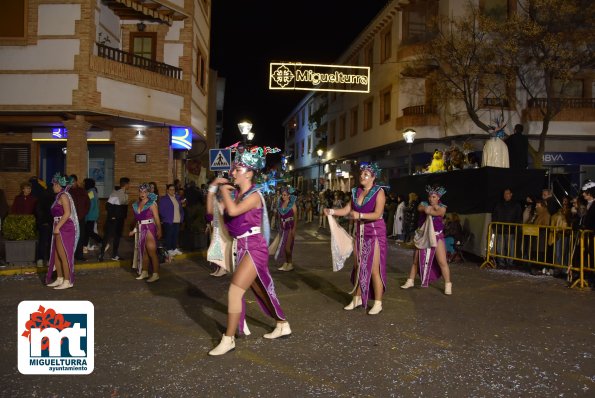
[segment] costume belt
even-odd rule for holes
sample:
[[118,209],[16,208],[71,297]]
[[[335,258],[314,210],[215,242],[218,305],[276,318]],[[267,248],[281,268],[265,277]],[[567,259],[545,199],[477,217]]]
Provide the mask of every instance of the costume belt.
[[142,225],[151,224],[155,223],[154,219],[145,219],[147,220],[142,220],[138,223]]
[[280,220],[284,223],[291,221],[295,220],[294,219],[294,217],[287,217],[289,218],[282,219]]
[[259,227],[251,227],[248,231],[243,234],[236,237],[235,239],[246,238],[246,237],[258,234],[262,233],[261,232],[261,228]]
[[62,216],[58,216],[53,218],[54,220],[54,222],[59,221],[61,220]]

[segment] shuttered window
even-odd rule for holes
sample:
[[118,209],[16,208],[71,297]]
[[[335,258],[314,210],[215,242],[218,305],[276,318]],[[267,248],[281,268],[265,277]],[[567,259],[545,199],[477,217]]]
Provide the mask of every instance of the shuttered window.
[[0,171],[7,172],[30,171],[31,167],[31,148],[30,144],[0,144]]

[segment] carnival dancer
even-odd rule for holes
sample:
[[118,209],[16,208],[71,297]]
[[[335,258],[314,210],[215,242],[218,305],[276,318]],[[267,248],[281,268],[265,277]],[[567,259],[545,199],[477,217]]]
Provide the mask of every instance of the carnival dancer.
[[[135,279],[140,280],[147,279],[147,282],[154,282],[159,280],[159,261],[157,253],[157,244],[162,234],[158,208],[156,201],[158,197],[155,193],[149,192],[149,184],[143,183],[139,185],[139,197],[138,201],[131,204],[136,222],[136,226],[134,230],[130,232],[129,236],[133,236],[138,232],[137,251],[137,260],[136,265],[139,276]],[[149,278],[149,270],[152,270],[152,274]],[[148,266],[150,261],[152,267]]]
[[351,280],[354,286],[352,291],[353,297],[351,303],[343,309],[352,310],[362,305],[367,309],[367,302],[372,298],[373,305],[367,314],[374,315],[382,311],[382,299],[386,286],[386,226],[382,217],[386,198],[384,191],[379,185],[375,185],[376,178],[380,176],[381,171],[375,163],[363,163],[360,167],[359,187],[352,189],[351,201],[344,207],[340,209],[324,209],[325,215],[347,216],[356,221],[356,230],[355,249],[356,263],[351,275]]
[[[52,235],[50,256],[46,278],[47,286],[56,289],[67,289],[73,287],[74,281],[74,255],[76,247],[80,234],[76,210],[73,200],[68,191],[72,185],[73,180],[58,173],[52,178],[53,190],[56,195],[55,199],[51,207],[51,213],[54,218]],[[57,272],[57,279],[50,283],[55,268]]]
[[245,321],[246,308],[244,298],[245,291],[251,287],[263,312],[276,320],[276,328],[270,333],[265,334],[263,338],[272,339],[290,335],[291,329],[281,308],[268,267],[268,255],[269,221],[263,196],[255,186],[253,180],[255,173],[264,167],[265,159],[261,152],[252,153],[246,150],[241,153],[237,152],[231,173],[238,190],[229,184],[226,178],[216,178],[210,185],[207,200],[207,214],[214,214],[215,194],[219,189],[224,207],[224,220],[229,233],[234,239],[236,265],[228,292],[228,306],[227,329],[218,346],[209,352],[209,355],[222,355],[235,348],[235,333],[237,329],[240,334],[248,334]]
[[280,228],[279,233],[280,235],[279,244],[274,253],[275,260],[279,260],[279,257],[284,258],[284,264],[277,270],[286,271],[290,271],[294,269],[292,262],[292,256],[297,224],[297,218],[296,196],[291,193],[293,193],[291,188],[281,188],[281,196],[277,208]]
[[414,255],[414,261],[411,268],[409,277],[406,282],[401,288],[406,289],[413,287],[418,265],[420,274],[421,282],[421,287],[428,287],[429,284],[443,276],[445,281],[444,295],[452,295],[452,283],[450,279],[450,272],[446,256],[446,250],[444,238],[444,230],[443,218],[446,212],[447,206],[441,202],[441,198],[446,192],[445,187],[435,186],[433,187],[427,186],[426,190],[428,194],[428,202],[422,201],[417,208],[420,214],[418,225],[421,226],[431,218],[427,217],[431,215],[432,225],[436,240],[436,247],[430,247],[418,248]]

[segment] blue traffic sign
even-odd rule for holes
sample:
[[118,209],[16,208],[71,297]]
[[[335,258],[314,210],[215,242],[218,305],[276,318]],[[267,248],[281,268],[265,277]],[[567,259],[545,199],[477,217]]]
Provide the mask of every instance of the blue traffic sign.
[[231,167],[231,149],[219,148],[215,149],[209,149],[209,171],[229,171]]

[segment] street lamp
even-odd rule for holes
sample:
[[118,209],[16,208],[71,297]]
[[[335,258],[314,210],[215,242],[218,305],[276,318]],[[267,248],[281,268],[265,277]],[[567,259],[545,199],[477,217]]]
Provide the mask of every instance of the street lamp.
[[321,167],[321,159],[324,153],[324,150],[321,148],[320,147],[317,151],[318,159],[318,191],[321,191],[321,183],[320,179]]
[[403,136],[405,140],[406,143],[409,144],[408,158],[408,162],[409,174],[410,176],[412,173],[412,157],[411,153],[412,149],[412,145],[415,139],[416,131],[410,128],[408,128],[403,132]]
[[[242,136],[242,139],[244,148],[246,147],[247,141],[251,131],[253,124],[248,121],[243,121],[239,123],[238,122],[238,127]],[[253,134],[252,137],[253,139]]]

